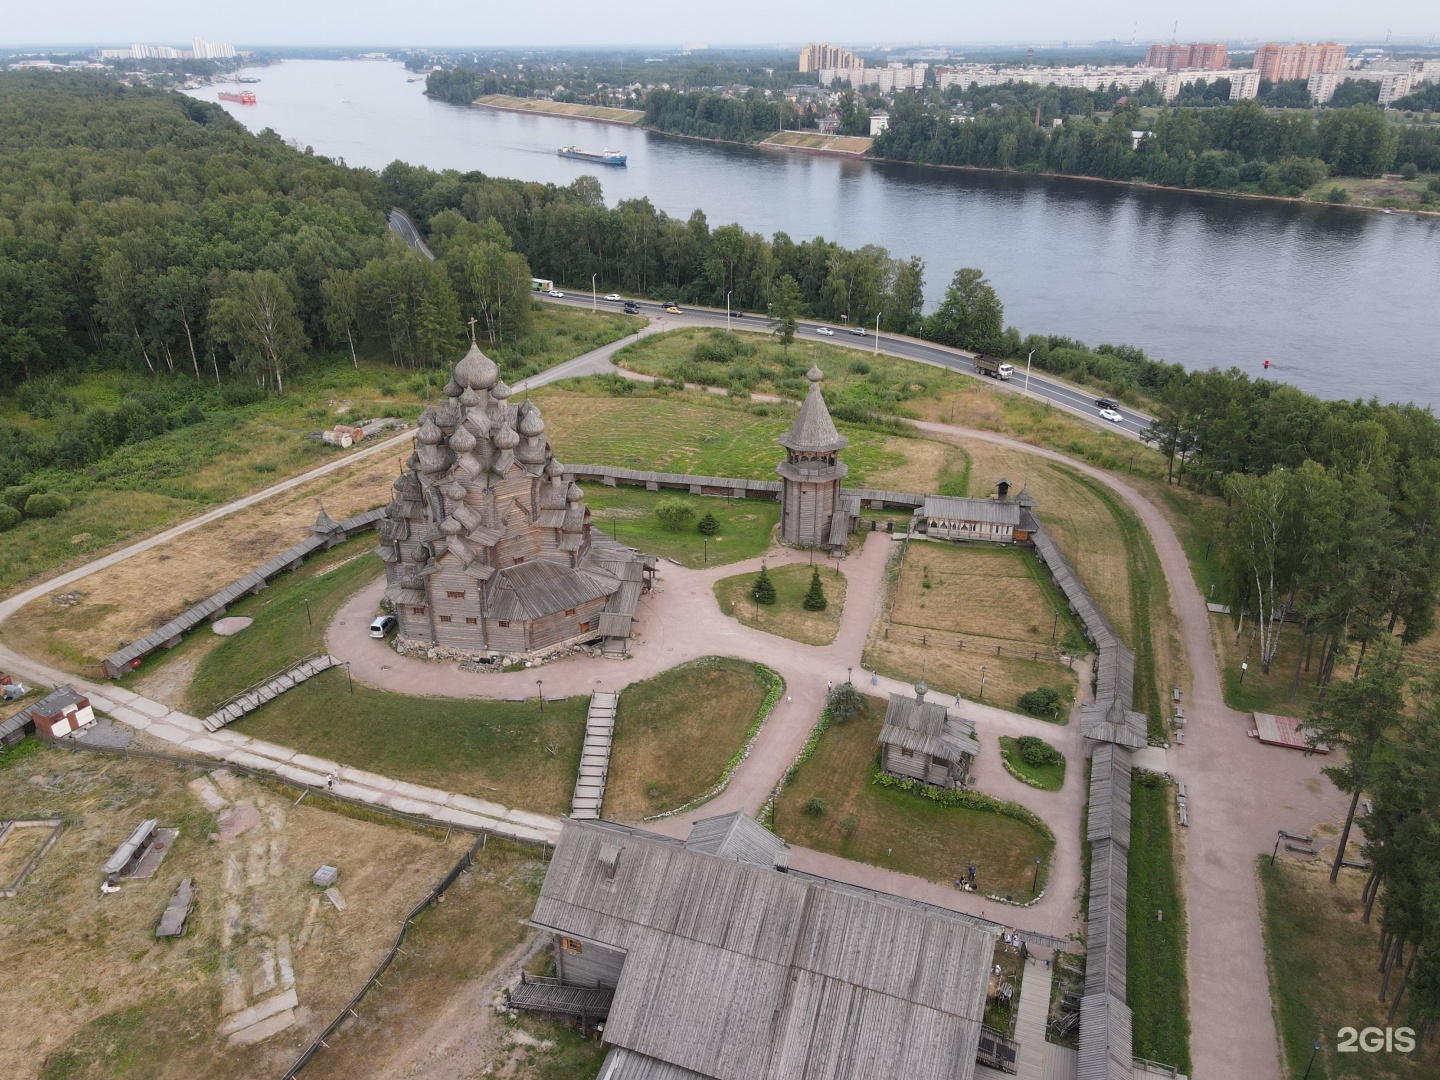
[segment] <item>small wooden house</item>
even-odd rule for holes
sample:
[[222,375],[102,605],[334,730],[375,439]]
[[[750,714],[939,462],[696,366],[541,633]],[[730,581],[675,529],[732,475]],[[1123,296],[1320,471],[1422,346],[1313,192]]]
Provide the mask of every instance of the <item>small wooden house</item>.
[[88,698],[78,693],[68,684],[56,689],[28,709],[38,734],[59,738],[71,734],[95,721],[95,715]]
[[923,505],[916,510],[917,531],[937,540],[978,540],[1000,543],[1031,544],[1036,523],[1029,511],[1035,503],[1024,489],[1011,497],[1009,482],[1002,478],[996,485],[996,496],[992,498],[967,498],[926,495]]
[[952,789],[962,786],[980,747],[972,723],[950,712],[945,705],[925,700],[929,689],[922,680],[915,685],[915,697],[892,693],[880,737],[882,749],[882,768],[893,776],[915,779],[939,787]]

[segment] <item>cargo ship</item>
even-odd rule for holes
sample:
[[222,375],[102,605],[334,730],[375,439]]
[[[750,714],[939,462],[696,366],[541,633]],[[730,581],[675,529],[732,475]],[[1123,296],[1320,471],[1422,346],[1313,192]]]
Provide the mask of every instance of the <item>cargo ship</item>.
[[238,103],[244,105],[253,105],[257,103],[257,99],[254,92],[246,90],[238,92],[222,92],[218,95],[220,100]]
[[574,146],[566,146],[559,149],[559,156],[567,158],[615,166],[625,166],[627,162],[627,155],[615,151],[607,150],[599,153],[590,151],[581,150]]

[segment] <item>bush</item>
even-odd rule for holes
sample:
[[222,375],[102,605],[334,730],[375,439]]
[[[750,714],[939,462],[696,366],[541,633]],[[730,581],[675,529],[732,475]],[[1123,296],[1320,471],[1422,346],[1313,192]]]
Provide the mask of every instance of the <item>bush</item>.
[[810,611],[824,611],[828,606],[828,600],[825,594],[818,567],[812,567],[812,579],[808,590],[802,602],[804,609]]
[[802,809],[805,814],[813,818],[821,816],[825,811],[826,805],[824,801],[818,797],[813,796],[807,800]]
[[864,699],[858,690],[848,681],[835,687],[829,694],[827,705],[831,720],[836,723],[844,723],[860,713],[864,707]]
[[697,525],[698,530],[702,535],[709,536],[714,536],[719,530],[720,526],[712,511],[707,511],[705,515],[701,517]]
[[1332,204],[1345,204],[1350,202],[1350,195],[1343,187],[1335,186],[1328,191],[1325,197],[1325,202]]
[[1050,716],[1056,715],[1062,703],[1061,695],[1050,687],[1041,687],[1021,694],[1017,702],[1022,711],[1037,715]]
[[39,490],[36,484],[21,484],[5,488],[2,497],[3,503],[18,511],[23,510],[28,499]]
[[1414,181],[1418,176],[1419,171],[1415,163],[1411,162],[1407,162],[1399,168],[1399,174],[1404,181]]
[[1017,741],[1017,748],[1021,758],[1028,766],[1041,767],[1057,765],[1063,761],[1063,756],[1060,751],[1043,740],[1033,736],[1022,736]]
[[21,512],[8,504],[0,503],[0,532],[8,531],[21,521],[22,517]]
[[667,497],[658,501],[655,508],[656,516],[667,531],[678,532],[691,523],[695,517],[694,509],[685,499],[674,497]]
[[847,816],[839,821],[839,826],[843,834],[847,837],[852,836],[858,824],[857,818],[853,816]]
[[50,492],[31,495],[25,503],[24,511],[27,516],[38,518],[48,518],[53,517],[70,509],[71,500],[63,494]]
[[770,605],[776,603],[777,595],[773,581],[769,576],[764,564],[752,588],[752,599],[761,604]]
[[1440,195],[1440,176],[1431,178],[1427,185],[1427,189],[1435,194]]
[[593,377],[596,386],[605,393],[614,396],[632,396],[636,386],[632,381],[616,373],[607,373]]

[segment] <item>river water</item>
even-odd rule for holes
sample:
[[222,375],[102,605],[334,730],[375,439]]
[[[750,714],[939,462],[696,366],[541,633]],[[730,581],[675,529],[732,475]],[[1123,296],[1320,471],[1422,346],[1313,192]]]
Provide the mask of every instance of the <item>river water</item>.
[[[423,84],[394,62],[295,61],[246,73],[260,77],[256,106],[221,103],[253,131],[271,127],[286,138],[357,166],[380,169],[393,160],[561,184],[597,170],[608,202],[643,196],[676,217],[702,208],[712,228],[733,221],[767,236],[781,229],[797,240],[821,235],[850,247],[880,243],[897,256],[920,255],[926,263],[927,306],[933,309],[956,268],[975,265],[986,273],[1006,306],[1006,321],[1027,332],[1064,334],[1090,343],[1127,343],[1192,368],[1235,366],[1259,378],[1269,357],[1269,375],[1326,398],[1366,397],[1440,405],[1440,219],[1142,189],[1095,182],[923,168],[699,142],[618,126],[447,105],[424,97]],[[558,158],[556,148],[566,144],[625,152],[628,168],[606,168]],[[215,102],[222,86],[194,91],[194,96]]]

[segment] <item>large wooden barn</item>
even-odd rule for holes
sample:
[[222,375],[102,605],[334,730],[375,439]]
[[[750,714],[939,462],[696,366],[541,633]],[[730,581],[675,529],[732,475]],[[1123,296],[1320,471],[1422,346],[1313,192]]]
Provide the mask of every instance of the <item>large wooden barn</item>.
[[602,640],[607,653],[625,653],[650,560],[592,530],[591,516],[578,485],[566,480],[547,440],[540,410],[528,400],[514,405],[494,363],[473,344],[444,389],[445,401],[421,414],[415,449],[397,482],[380,529],[382,540],[376,550],[387,566],[387,597],[398,619],[400,644],[444,649],[483,660],[519,658],[573,643]]
[[956,788],[963,785],[971,764],[981,749],[972,724],[938,702],[927,701],[928,686],[922,681],[915,685],[915,695],[891,694],[880,737],[883,770],[895,776],[915,779],[942,788]]
[[1024,489],[1011,497],[1009,481],[1002,479],[996,483],[996,495],[992,498],[971,498],[926,495],[922,506],[916,509],[916,530],[934,540],[978,540],[999,543],[1031,545],[1036,523],[1030,512],[1035,503]]
[[910,1080],[970,1080],[975,1074],[994,933],[965,915],[784,869],[784,843],[752,821],[730,815],[697,824],[687,842],[605,822],[565,822],[530,923],[556,940],[558,985],[542,986],[529,979],[512,992],[512,1004],[527,1008],[591,1009],[590,1016],[608,1014],[602,1036],[612,1048],[598,1075],[607,1080],[872,1080],[888,1076]]

